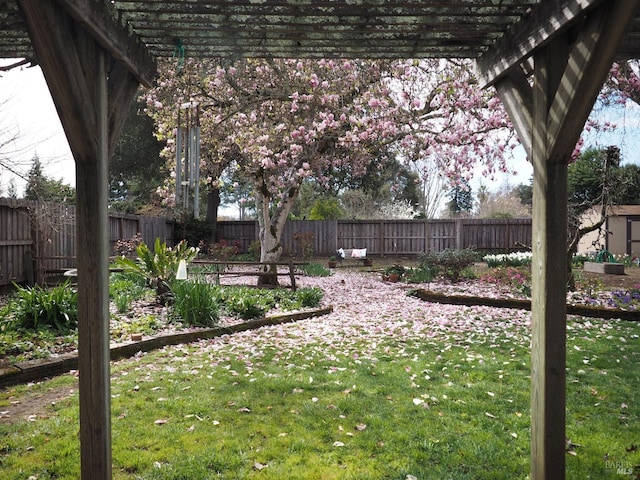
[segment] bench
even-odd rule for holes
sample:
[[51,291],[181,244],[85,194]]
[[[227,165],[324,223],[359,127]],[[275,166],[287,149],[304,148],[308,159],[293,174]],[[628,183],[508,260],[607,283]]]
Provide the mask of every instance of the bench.
[[[308,262],[296,262],[292,261],[286,262],[270,262],[266,263],[247,261],[209,260],[201,259],[197,259],[190,262],[190,266],[212,266],[212,271],[206,273],[215,275],[216,284],[220,286],[220,278],[222,275],[241,276],[263,276],[274,275],[274,273],[265,271],[268,266],[275,265],[276,269],[275,275],[280,276],[289,276],[292,290],[296,290],[296,273],[296,267],[301,266],[308,265]],[[278,266],[286,266],[288,271],[284,272],[278,271]]]
[[372,263],[371,259],[367,257],[367,248],[351,248],[347,249],[343,248],[339,248],[336,252],[336,257],[341,264],[344,264],[345,261],[351,261],[362,262],[363,265],[371,265]]

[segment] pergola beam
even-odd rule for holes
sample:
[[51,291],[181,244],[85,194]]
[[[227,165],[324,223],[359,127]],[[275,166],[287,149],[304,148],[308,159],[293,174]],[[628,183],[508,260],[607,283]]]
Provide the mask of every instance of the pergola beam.
[[56,0],[66,12],[94,38],[111,57],[121,62],[132,75],[142,84],[148,87],[152,84],[157,72],[156,61],[148,51],[146,46],[134,32],[123,22],[118,20],[118,14],[111,4],[102,0]]
[[494,84],[511,69],[522,63],[525,59],[532,56],[536,50],[542,48],[555,37],[567,29],[578,19],[590,9],[601,3],[608,3],[601,0],[568,0],[561,2],[552,0],[542,2],[532,9],[532,12],[507,33],[485,54],[476,62],[476,74],[481,85],[486,87]]

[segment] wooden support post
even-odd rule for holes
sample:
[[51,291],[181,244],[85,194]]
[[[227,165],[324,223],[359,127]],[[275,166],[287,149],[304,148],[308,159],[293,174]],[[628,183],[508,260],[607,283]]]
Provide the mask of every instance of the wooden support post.
[[[109,360],[108,262],[109,248],[107,166],[137,87],[137,80],[120,62],[114,61],[103,44],[94,37],[96,25],[87,19],[79,24],[56,2],[41,2],[37,0],[20,0],[20,4],[34,49],[58,112],[76,163],[77,238],[79,367],[80,377],[80,427],[81,479],[86,480],[106,480],[112,477]],[[105,43],[118,37],[114,31],[101,38]],[[94,9],[84,12],[90,15]],[[81,16],[82,12],[73,12]]]
[[295,268],[293,261],[290,257],[288,266],[292,290],[295,291],[296,289]]
[[517,66],[500,79],[496,87],[534,166],[532,244],[532,380],[531,403],[531,480],[565,479],[565,405],[566,323],[567,163],[616,53],[616,49],[638,4],[638,0],[611,0],[590,11],[575,28],[558,35],[534,53],[534,74],[533,91],[529,92],[524,72]]
[[77,253],[78,263],[78,327],[80,418],[81,426],[91,427],[80,429],[82,479],[111,479],[111,432],[110,407],[108,272],[109,238],[107,200],[107,166],[108,162],[106,61],[104,52],[98,49],[95,55],[95,97],[97,156],[93,162],[76,162],[77,206],[77,236],[79,248]]
[[[533,191],[532,262],[532,332],[531,441],[531,478],[537,480],[564,479],[565,465],[565,431],[566,297],[567,198],[566,194],[567,162],[549,162],[547,155],[550,148],[547,133],[547,121],[549,105],[553,98],[557,79],[551,78],[551,73],[563,57],[561,51],[549,49],[537,56],[534,84],[533,153],[534,175]],[[556,62],[551,61],[552,54]]]

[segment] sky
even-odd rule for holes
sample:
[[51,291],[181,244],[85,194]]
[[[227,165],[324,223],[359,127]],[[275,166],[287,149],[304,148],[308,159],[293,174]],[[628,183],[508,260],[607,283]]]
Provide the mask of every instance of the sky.
[[[11,164],[26,173],[30,167],[35,153],[39,156],[46,175],[56,180],[61,179],[67,184],[75,186],[75,164],[47,86],[39,67],[13,69],[8,72],[0,72],[0,141],[1,151],[10,158]],[[615,134],[587,135],[587,145],[607,146],[613,144],[620,145],[623,162],[640,163],[640,108],[631,107],[626,109],[610,109],[599,114],[603,117],[618,124],[619,127]],[[470,184],[473,192],[482,184],[491,191],[495,191],[506,185],[513,187],[521,183],[529,183],[533,170],[531,164],[526,160],[523,149],[519,146],[508,166],[517,172],[516,176],[500,174],[493,181],[478,174]],[[5,194],[12,174],[0,168],[0,195]],[[18,137],[17,141],[7,146],[3,146],[7,133]],[[24,187],[24,181],[15,178],[19,194]],[[15,60],[0,60],[3,66]]]
[[[51,178],[62,179],[65,183],[75,186],[75,164],[53,102],[40,68],[16,68],[8,72],[0,72],[0,145],[4,144],[9,136],[17,136],[17,141],[2,147],[2,153],[9,158],[11,166],[26,173],[32,164],[33,155],[38,155],[44,168],[44,173]],[[5,194],[11,175],[7,170],[0,170],[0,191]],[[20,190],[24,182],[16,177],[16,183]],[[9,64],[13,60],[2,60],[3,65]]]

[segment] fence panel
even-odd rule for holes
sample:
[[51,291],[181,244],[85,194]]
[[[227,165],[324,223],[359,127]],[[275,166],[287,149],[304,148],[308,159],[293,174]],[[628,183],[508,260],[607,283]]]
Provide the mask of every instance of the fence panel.
[[428,222],[426,236],[426,250],[433,251],[442,251],[448,248],[453,249],[459,248],[459,245],[457,241],[458,235],[458,222],[455,220],[429,220]]
[[33,242],[31,236],[31,227],[28,207],[16,201],[9,199],[0,199],[0,285],[6,285],[12,282],[22,282],[27,280],[27,274],[24,260],[26,255],[31,253]]
[[218,237],[219,241],[225,241],[231,244],[237,244],[240,248],[240,252],[247,252],[250,244],[258,238],[257,229],[257,222],[253,220],[244,221],[220,221],[217,223],[218,229]]
[[[433,220],[359,220],[291,221],[287,222],[281,239],[285,254],[301,255],[299,242],[295,241],[295,234],[313,233],[315,255],[324,256],[332,255],[337,248],[367,248],[368,255],[378,256],[391,255],[417,255],[427,250],[440,251],[447,249],[475,248],[487,252],[503,252],[523,249],[525,245],[531,245],[531,218],[522,219],[455,219]],[[249,243],[257,239],[257,221],[224,221],[219,223],[219,237],[231,243],[238,242],[245,252]]]
[[336,243],[337,233],[337,221],[333,220],[320,221],[304,220],[291,220],[286,223],[281,240],[285,254],[300,257],[304,256],[302,249],[302,238],[308,237],[308,239],[313,241],[313,255],[332,255],[338,247]]
[[464,248],[474,248],[481,251],[492,251],[490,252],[521,250],[527,245],[531,245],[531,223],[530,219],[464,219],[462,223],[462,243]]
[[426,223],[423,221],[385,221],[383,225],[384,231],[384,254],[389,255],[416,255],[425,252],[426,238]]
[[337,235],[337,243],[336,248],[367,248],[367,255],[384,255],[384,222],[371,220],[364,220],[342,221],[337,222],[338,226]]
[[[367,248],[368,254],[373,256],[396,255],[415,255],[428,250],[442,251],[447,248],[475,248],[485,251],[499,252],[520,250],[531,244],[532,232],[531,219],[449,219],[404,221],[375,220],[359,221],[342,220],[312,221],[288,221],[282,237],[285,254],[302,256],[300,241],[295,241],[296,234],[312,234],[315,255],[330,256],[339,248]],[[31,270],[37,274],[47,269],[74,267],[76,253],[75,206],[46,204],[21,200],[0,199],[0,285],[27,281]],[[118,239],[130,239],[140,232],[144,242],[152,246],[157,236],[170,245],[174,245],[173,223],[161,218],[130,215],[112,212],[109,217],[110,244],[112,249]],[[258,226],[255,220],[243,221],[218,221],[219,238],[238,244],[243,252],[247,251],[250,244],[258,238]],[[32,255],[35,264],[33,269],[26,268],[25,259],[26,255]]]
[[[76,267],[75,261],[77,249],[75,230],[76,226],[76,206],[70,205],[25,201],[0,198],[0,285],[6,285],[12,282],[41,281],[46,271]],[[130,239],[140,231],[145,242],[152,245],[157,236],[171,245],[173,241],[173,223],[164,219],[123,214],[111,212],[109,218],[109,238],[112,249],[117,239]]]

